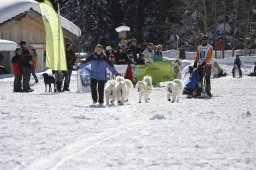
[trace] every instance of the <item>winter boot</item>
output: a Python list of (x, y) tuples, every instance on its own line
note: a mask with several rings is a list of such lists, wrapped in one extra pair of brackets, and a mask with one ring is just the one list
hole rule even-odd
[(206, 94), (210, 97), (212, 97), (211, 90), (211, 85), (210, 84), (206, 84), (206, 90), (205, 88)]
[(56, 82), (57, 90), (57, 92), (61, 92), (62, 84), (62, 82)]
[(65, 91), (69, 91), (69, 85), (66, 83), (64, 83), (63, 93)]
[(193, 97), (200, 97), (202, 92), (202, 88), (197, 88), (193, 93)]

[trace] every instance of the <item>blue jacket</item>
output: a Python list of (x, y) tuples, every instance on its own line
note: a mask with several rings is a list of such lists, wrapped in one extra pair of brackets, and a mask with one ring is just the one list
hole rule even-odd
[(87, 58), (85, 62), (80, 64), (78, 67), (80, 69), (82, 69), (89, 65), (91, 65), (91, 78), (98, 80), (107, 80), (107, 67), (113, 74), (117, 74), (118, 73), (114, 67), (114, 66), (108, 58), (104, 55), (103, 54), (99, 56), (96, 53), (91, 56)]
[(198, 71), (196, 70), (194, 70), (189, 78), (184, 84), (185, 84), (185, 88), (188, 89), (195, 90), (197, 87), (198, 82), (199, 78)]
[(236, 66), (241, 67), (241, 62), (240, 58), (236, 58), (234, 62), (234, 65), (238, 65)]

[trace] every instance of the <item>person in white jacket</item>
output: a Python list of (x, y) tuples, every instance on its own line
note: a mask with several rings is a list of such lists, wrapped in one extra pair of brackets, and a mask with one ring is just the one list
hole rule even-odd
[(144, 50), (143, 55), (144, 53), (145, 63), (149, 63), (153, 61), (154, 53), (155, 49), (155, 45), (152, 43), (150, 43), (146, 46), (148, 47)]

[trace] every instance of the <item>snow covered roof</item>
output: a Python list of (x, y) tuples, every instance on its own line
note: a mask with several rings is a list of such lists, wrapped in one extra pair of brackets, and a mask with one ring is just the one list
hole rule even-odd
[[(33, 0), (5, 0), (0, 2), (0, 24), (11, 19), (16, 16), (32, 9), (40, 14), (41, 14), (39, 3)], [(81, 32), (80, 28), (70, 21), (65, 18), (61, 16), (60, 18), (62, 27), (71, 33), (77, 36), (77, 37), (81, 36)]]
[(0, 39), (0, 51), (14, 51), (17, 47), (17, 43), (12, 41)]

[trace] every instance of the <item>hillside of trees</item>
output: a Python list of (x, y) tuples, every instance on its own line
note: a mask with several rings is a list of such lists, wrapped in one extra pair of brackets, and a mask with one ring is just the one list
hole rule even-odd
[[(104, 45), (116, 45), (118, 41), (118, 34), (115, 32), (115, 28), (121, 25), (126, 25), (131, 27), (129, 38), (135, 37), (141, 43), (152, 42), (156, 44), (162, 44), (169, 49), (176, 48), (176, 35), (180, 36), (180, 45), (189, 50), (195, 50), (199, 38), (203, 34), (208, 34), (211, 40), (211, 43), (214, 47), (219, 39), (225, 39), (225, 49), (242, 48), (246, 49), (255, 48), (256, 18), (256, 1), (250, 0), (232, 0), (234, 1), (223, 0), (139, 0), (141, 1), (133, 0), (60, 0), (61, 11), (61, 15), (72, 21), (82, 29), (82, 36), (77, 42), (83, 50), (87, 50), (92, 49), (95, 44), (100, 43)], [(55, 8), (57, 7), (55, 0), (51, 0)]]

